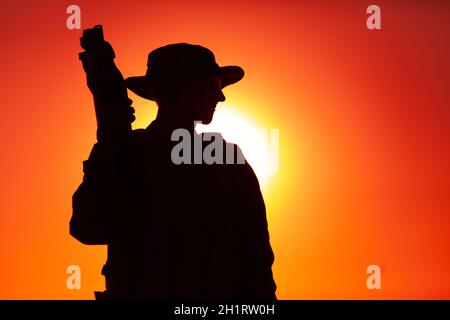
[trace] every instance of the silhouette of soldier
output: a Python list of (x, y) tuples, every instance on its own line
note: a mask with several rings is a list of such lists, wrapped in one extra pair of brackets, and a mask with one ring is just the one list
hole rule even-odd
[[(84, 167), (83, 181), (73, 196), (73, 213), (70, 223), (70, 234), (84, 244), (97, 245), (108, 245), (108, 257), (102, 272), (106, 279), (106, 292), (96, 292), (96, 299), (276, 299), (275, 292), (276, 288), (271, 269), (274, 259), (270, 243), (264, 202), (256, 176), (247, 162), (196, 164), (193, 158), (190, 163), (174, 164), (171, 153), (178, 141), (171, 140), (173, 131), (179, 128), (187, 129), (194, 138), (194, 121), (211, 122), (217, 102), (226, 100), (221, 89), (240, 80), (245, 72), (238, 66), (218, 67), (212, 52), (201, 46), (181, 43), (164, 46), (149, 53), (146, 76), (126, 78), (126, 86), (137, 95), (156, 102), (158, 106), (157, 118), (145, 129), (133, 130), (126, 140), (126, 161), (117, 156), (117, 146), (111, 143), (96, 142)], [(231, 148), (235, 160), (241, 152), (237, 146), (223, 142), (223, 155)], [(210, 143), (200, 137), (203, 149)], [(190, 156), (194, 157), (195, 150), (193, 144)]]

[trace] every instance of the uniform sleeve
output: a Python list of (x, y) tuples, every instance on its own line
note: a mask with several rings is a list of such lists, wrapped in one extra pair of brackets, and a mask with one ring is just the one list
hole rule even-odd
[(115, 223), (114, 222), (124, 205), (124, 197), (120, 180), (118, 148), (113, 146), (104, 145), (97, 143), (93, 148), (88, 159), (83, 162), (83, 170), (84, 174), (82, 182), (73, 195), (72, 200), (72, 216), (70, 222), (70, 234), (75, 238), (84, 244), (96, 245), (109, 244)]
[(244, 216), (244, 246), (245, 254), (244, 259), (247, 276), (245, 278), (245, 290), (248, 296), (257, 299), (276, 299), (275, 290), (276, 292), (276, 285), (273, 278), (272, 267), (274, 260), (274, 254), (270, 242), (265, 203), (260, 188), (258, 180), (251, 166), (246, 162), (243, 168), (245, 172), (245, 191), (242, 197), (242, 201), (246, 210), (243, 212)]

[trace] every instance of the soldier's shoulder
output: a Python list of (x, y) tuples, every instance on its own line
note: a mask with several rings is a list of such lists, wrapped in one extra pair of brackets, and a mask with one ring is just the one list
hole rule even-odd
[(223, 139), (224, 147), (225, 148), (224, 152), (226, 158), (231, 159), (231, 164), (235, 165), (226, 167), (232, 168), (239, 171), (239, 175), (241, 179), (247, 180), (250, 185), (257, 185), (259, 189), (259, 183), (256, 175), (253, 168), (248, 161), (239, 145), (235, 143), (226, 141), (227, 140)]
[[(248, 163), (246, 159), (242, 150), (238, 144), (231, 142), (227, 141), (221, 136), (223, 143), (225, 157), (229, 160), (232, 159), (232, 163), (230, 164), (234, 164), (247, 165)], [(228, 160), (227, 163), (229, 163)]]

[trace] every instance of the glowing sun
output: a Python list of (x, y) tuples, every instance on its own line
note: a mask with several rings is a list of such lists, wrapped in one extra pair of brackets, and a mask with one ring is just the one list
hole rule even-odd
[(206, 132), (219, 132), (227, 142), (235, 143), (240, 147), (244, 155), (256, 174), (262, 188), (266, 187), (270, 176), (276, 173), (278, 166), (278, 130), (269, 130), (258, 127), (241, 113), (234, 111), (237, 109), (224, 104), (219, 104), (215, 112), (212, 122), (208, 125), (198, 124), (195, 130), (199, 133)]

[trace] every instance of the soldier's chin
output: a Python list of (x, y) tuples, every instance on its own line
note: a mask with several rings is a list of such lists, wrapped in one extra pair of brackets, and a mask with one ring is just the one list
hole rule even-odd
[(213, 118), (213, 113), (209, 114), (211, 115), (205, 115), (207, 116), (203, 117), (202, 121), (203, 122), (201, 123), (206, 125), (211, 123)]
[(212, 122), (212, 119), (205, 119), (201, 122), (203, 123), (201, 124), (208, 125)]

